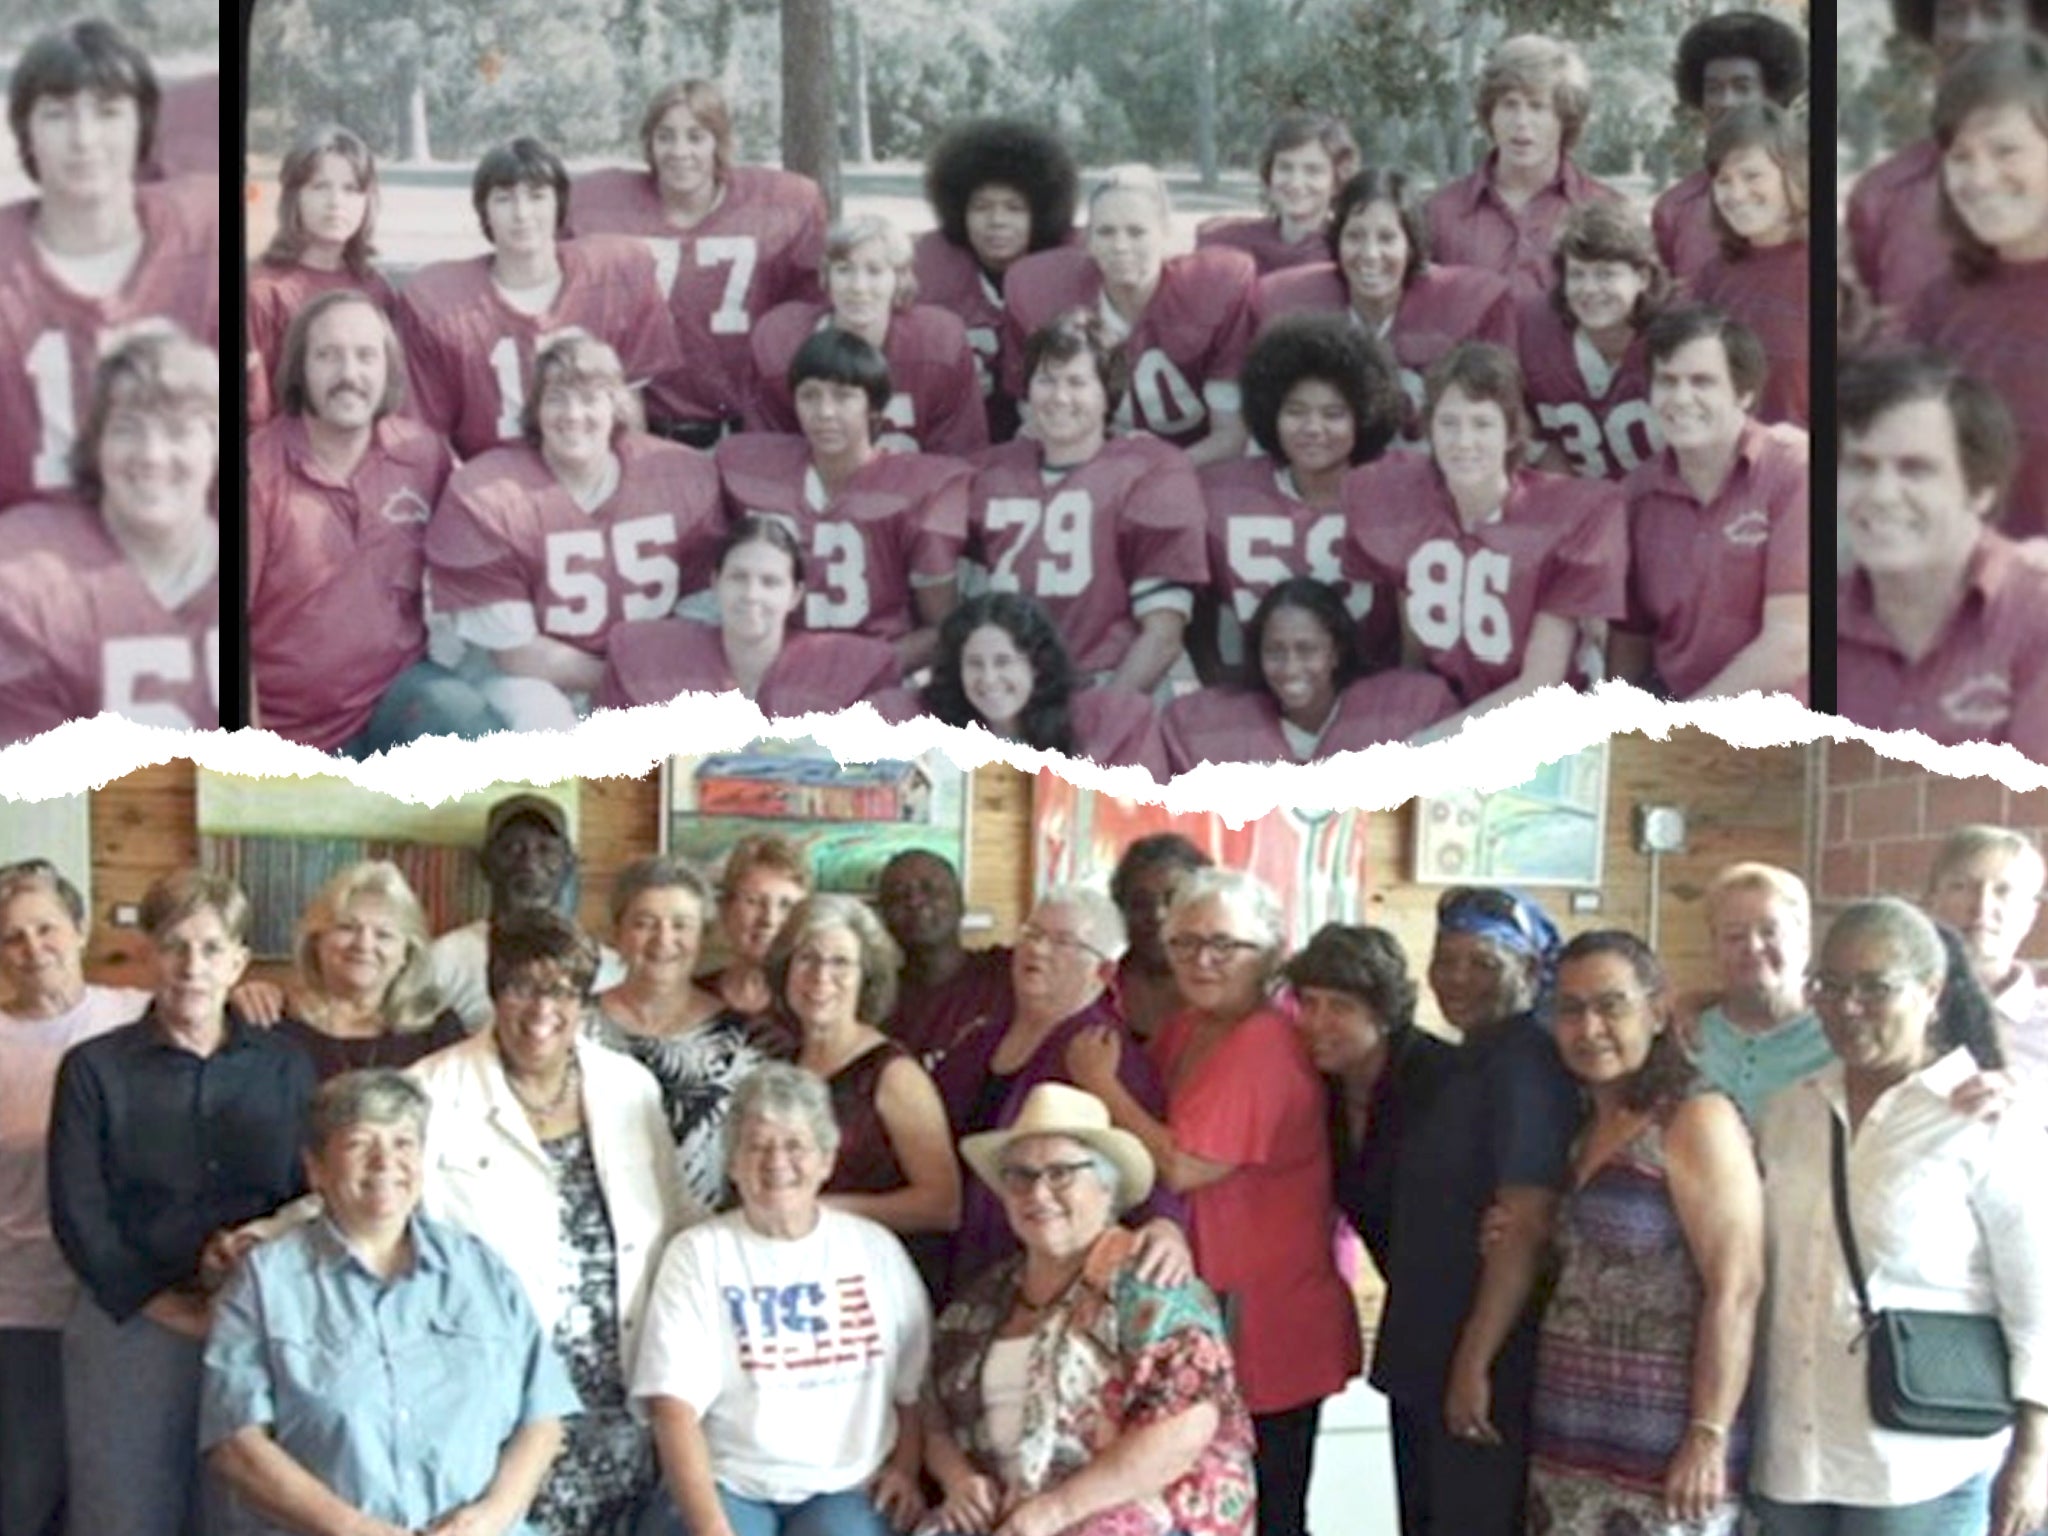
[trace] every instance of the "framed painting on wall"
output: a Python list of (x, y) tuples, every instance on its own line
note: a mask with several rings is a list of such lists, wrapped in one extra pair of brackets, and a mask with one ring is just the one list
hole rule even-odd
[(235, 877), (252, 902), (250, 949), (260, 959), (289, 958), (298, 916), (329, 878), (362, 859), (386, 859), (397, 865), (425, 908), (429, 932), (441, 933), (488, 914), (488, 894), (478, 857), (490, 805), (515, 793), (541, 794), (562, 806), (574, 845), (578, 831), (579, 781), (541, 786), (508, 781), (434, 805), (417, 805), (328, 776), (256, 778), (225, 774), (201, 767), (196, 780), (201, 866)]
[(882, 867), (900, 853), (922, 849), (946, 859), (967, 882), (969, 775), (937, 751), (918, 759), (844, 765), (812, 740), (761, 739), (733, 753), (672, 757), (664, 768), (663, 848), (715, 873), (736, 841), (747, 835), (778, 834), (800, 845), (810, 858), (816, 890), (873, 897)]
[(1415, 801), (1415, 880), (1431, 884), (1493, 883), (1532, 886), (1597, 887), (1601, 881), (1605, 836), (1608, 745), (1605, 741), (1543, 766), (1524, 784), (1490, 792), (1467, 788)]

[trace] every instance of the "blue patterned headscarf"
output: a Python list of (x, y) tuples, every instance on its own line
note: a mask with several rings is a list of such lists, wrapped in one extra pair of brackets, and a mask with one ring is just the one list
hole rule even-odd
[(1448, 889), (1438, 901), (1438, 931), (1483, 937), (1535, 962), (1536, 996), (1532, 1011), (1547, 1019), (1555, 980), (1557, 958), (1563, 938), (1543, 908), (1518, 890), (1502, 887), (1464, 886)]

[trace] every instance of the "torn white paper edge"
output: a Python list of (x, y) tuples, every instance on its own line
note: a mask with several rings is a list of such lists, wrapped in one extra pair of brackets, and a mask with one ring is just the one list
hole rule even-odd
[(1004, 743), (978, 728), (959, 729), (926, 718), (891, 727), (865, 705), (834, 715), (769, 720), (739, 694), (688, 695), (664, 705), (597, 714), (572, 733), (504, 733), (473, 743), (444, 739), (413, 744), (361, 765), (258, 731), (180, 733), (109, 717), (74, 722), (0, 752), (0, 793), (12, 799), (43, 799), (99, 787), (142, 767), (185, 757), (215, 771), (254, 776), (331, 774), (414, 803), (432, 803), (510, 778), (530, 782), (645, 775), (671, 755), (733, 750), (758, 737), (812, 737), (846, 763), (913, 757), (935, 746), (964, 769), (999, 760), (1029, 771), (1051, 766), (1074, 784), (1184, 812), (1211, 811), (1235, 827), (1279, 808), (1382, 810), (1453, 788), (1499, 789), (1525, 782), (1539, 766), (1625, 732), (1664, 740), (1674, 728), (1697, 726), (1740, 748), (1860, 739), (1884, 755), (1954, 777), (1989, 776), (2018, 791), (2048, 787), (2048, 769), (2004, 745), (1939, 746), (1917, 732), (1878, 733), (1804, 708), (1785, 695), (1673, 705), (1612, 681), (1585, 695), (1556, 687), (1474, 720), (1454, 738), (1418, 748), (1393, 743), (1315, 763), (1208, 764), (1161, 786), (1138, 767), (1108, 769)]

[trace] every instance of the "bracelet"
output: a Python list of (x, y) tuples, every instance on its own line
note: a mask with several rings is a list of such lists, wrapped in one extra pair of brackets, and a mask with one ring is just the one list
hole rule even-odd
[(1694, 1418), (1689, 1421), (1688, 1430), (1700, 1432), (1717, 1441), (1725, 1442), (1728, 1437), (1728, 1429), (1726, 1425), (1702, 1418)]

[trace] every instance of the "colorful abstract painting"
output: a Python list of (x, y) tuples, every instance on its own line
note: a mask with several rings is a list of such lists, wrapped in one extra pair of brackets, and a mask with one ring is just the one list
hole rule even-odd
[(1496, 791), (1462, 790), (1416, 800), (1416, 880), (1425, 883), (1448, 884), (1479, 882), (1543, 886), (1598, 887), (1604, 853), (1608, 745), (1604, 742), (1545, 765), (1524, 784)]

